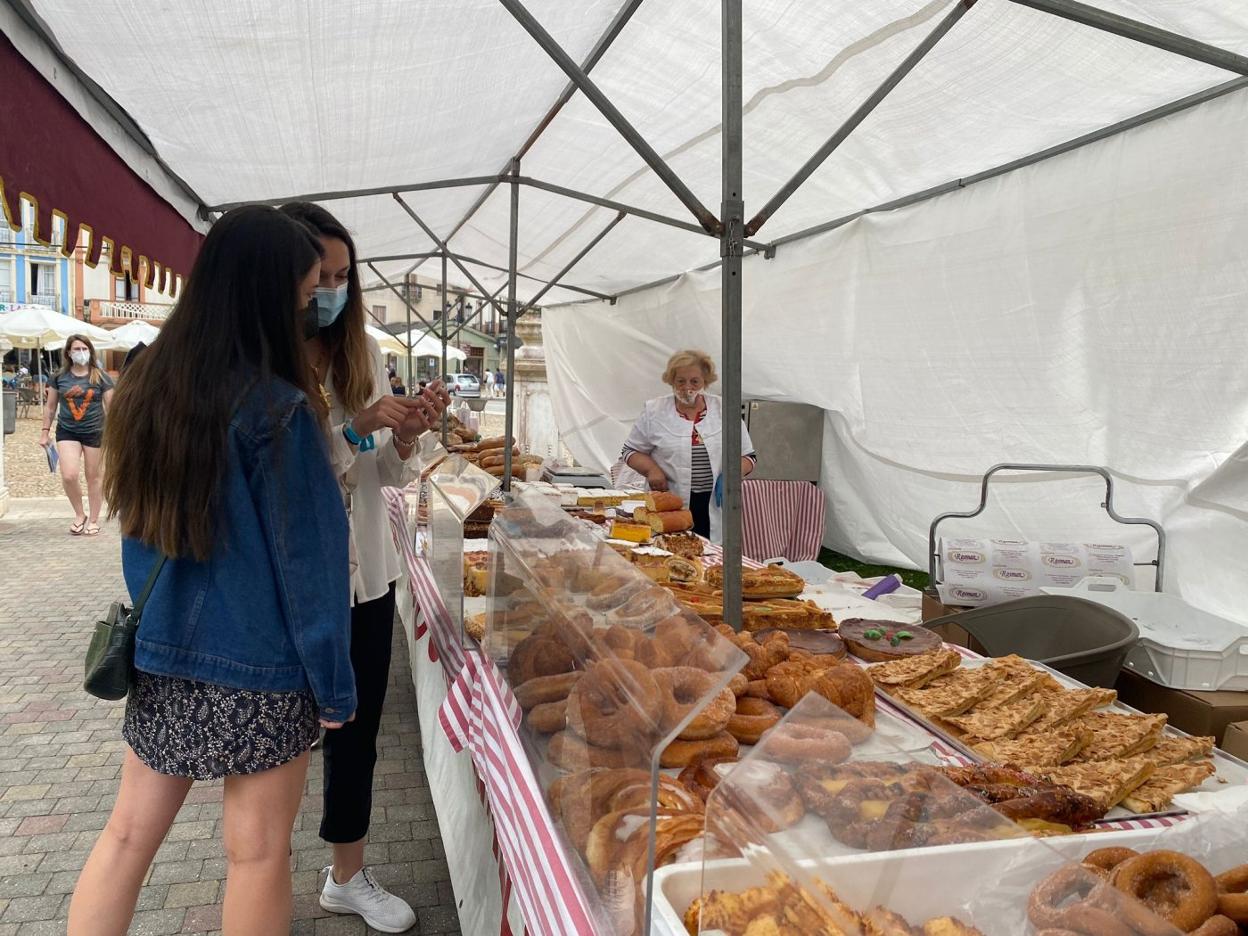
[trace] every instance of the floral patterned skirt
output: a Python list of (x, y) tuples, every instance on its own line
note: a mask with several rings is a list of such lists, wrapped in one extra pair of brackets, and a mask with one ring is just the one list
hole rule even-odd
[(318, 709), (309, 692), (273, 692), (242, 690), (185, 679), (137, 672), (126, 706), (122, 737), (144, 763), (159, 773), (205, 781), (231, 775), (255, 773), (283, 765), (309, 749), (319, 733)]

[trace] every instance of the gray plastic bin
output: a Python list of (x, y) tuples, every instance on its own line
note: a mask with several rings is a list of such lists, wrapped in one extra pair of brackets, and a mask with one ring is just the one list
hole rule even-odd
[(990, 656), (997, 657), (1013, 653), (1043, 663), (1089, 686), (1112, 688), (1127, 655), (1139, 638), (1135, 623), (1116, 610), (1097, 603), (1074, 597), (1041, 595), (1019, 599), (983, 608), (977, 608), (925, 622), (925, 627), (934, 628), (947, 624), (962, 628), (974, 638)]
[(15, 432), (16, 424), (17, 392), (4, 389), (2, 396), (2, 413), (3, 434), (7, 435)]

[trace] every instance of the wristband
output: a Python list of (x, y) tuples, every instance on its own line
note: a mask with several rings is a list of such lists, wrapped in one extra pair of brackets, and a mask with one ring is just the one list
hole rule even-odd
[(344, 438), (352, 445), (357, 447), (359, 452), (362, 453), (372, 450), (375, 446), (375, 441), (372, 434), (361, 438), (354, 430), (350, 422), (344, 424), (343, 431)]
[(413, 448), (418, 440), (416, 437), (410, 440), (404, 439), (396, 433), (394, 434), (394, 438), (402, 447), (409, 448)]

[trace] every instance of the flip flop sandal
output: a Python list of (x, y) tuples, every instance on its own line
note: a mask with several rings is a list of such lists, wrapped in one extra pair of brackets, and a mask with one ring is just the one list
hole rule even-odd
[(83, 531), (83, 536), (96, 536), (100, 534), (101, 530), (100, 526), (97, 524), (88, 524)]
[(86, 524), (86, 519), (84, 518), (83, 520), (75, 522), (69, 529), (70, 534), (76, 536), (83, 535)]

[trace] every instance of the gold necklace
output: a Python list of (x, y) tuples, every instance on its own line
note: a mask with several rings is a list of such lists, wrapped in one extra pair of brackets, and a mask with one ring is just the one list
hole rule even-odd
[(327, 366), (326, 353), (323, 346), (313, 367), (314, 374), (323, 403), (327, 413), (332, 408), (330, 396), (324, 384), (321, 374), (322, 367)]

